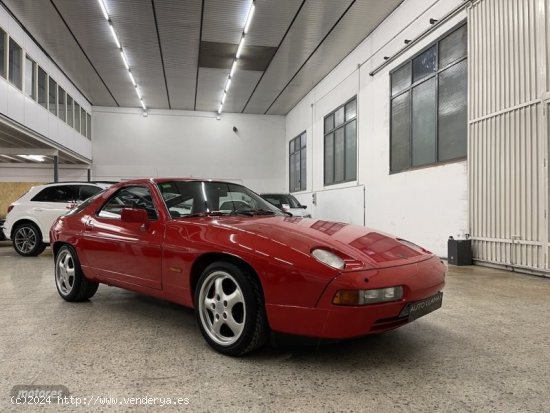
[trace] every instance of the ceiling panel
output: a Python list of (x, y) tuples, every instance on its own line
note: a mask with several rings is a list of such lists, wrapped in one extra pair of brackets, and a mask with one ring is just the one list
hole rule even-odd
[(201, 111), (217, 111), (219, 106), (220, 100), (222, 96), (223, 90), (229, 74), (229, 69), (222, 69), (200, 68), (198, 78), (198, 86), (197, 95), (196, 110)]
[(255, 13), (247, 34), (246, 44), (251, 45), (270, 46), (274, 47), (278, 46), (297, 12), (304, 0), (256, 0)]
[[(148, 107), (165, 109), (169, 109), (167, 93), (155, 22), (151, 0), (104, 0), (110, 13), (112, 21), (127, 56), (129, 65), (142, 93), (144, 102)], [(133, 98), (129, 106), (139, 107), (140, 104), (129, 78), (126, 73), (122, 60), (119, 55), (116, 63), (120, 64), (120, 72), (124, 75), (126, 84)], [(116, 47), (111, 39), (110, 45), (114, 48)], [(91, 1), (88, 3), (97, 3), (97, 1)], [(87, 18), (84, 14), (81, 18)]]
[(267, 114), (286, 114), (320, 81), (340, 62), (370, 33), (377, 27), (379, 23), (399, 5), (402, 0), (387, 0), (383, 2), (376, 0), (362, 0), (356, 2), (319, 48), (309, 61), (305, 65), (300, 72), (291, 82), (269, 110)]
[(297, 71), (319, 44), (346, 9), (352, 2), (352, 0), (307, 0), (268, 68), (245, 109), (245, 113), (264, 113), (289, 80)]
[[(249, 97), (262, 74), (263, 73), (260, 71), (238, 70), (234, 75), (229, 92), (228, 93), (224, 105), (224, 112), (234, 112), (238, 113), (242, 111)], [(220, 91), (218, 91), (216, 96), (219, 98)]]
[(194, 110), (195, 94), (197, 73), (198, 47), (200, 40), (200, 27), (202, 0), (173, 1), (155, 0), (154, 5), (156, 11), (159, 33), (163, 55), (171, 107), (173, 109)]
[[(33, 37), (37, 39), (39, 43), (52, 58), (90, 101), (95, 105), (116, 106), (116, 103), (103, 83), (70, 33), (50, 1), (44, 0), (38, 1), (2, 0), (9, 10), (18, 18)], [(96, 10), (99, 14), (92, 12), (86, 15), (87, 20), (99, 22), (101, 10)], [(65, 0), (61, 3), (68, 3), (72, 0)]]
[(227, 43), (238, 44), (244, 27), (250, 6), (252, 0), (204, 0), (204, 16), (203, 23), (202, 40), (208, 42)]

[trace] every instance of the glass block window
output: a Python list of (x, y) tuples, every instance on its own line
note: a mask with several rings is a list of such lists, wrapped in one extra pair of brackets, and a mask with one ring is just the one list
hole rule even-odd
[(459, 159), (466, 158), (467, 122), (467, 26), (462, 25), (402, 65), (391, 73), (391, 105), (390, 172), (398, 172), (418, 167)]

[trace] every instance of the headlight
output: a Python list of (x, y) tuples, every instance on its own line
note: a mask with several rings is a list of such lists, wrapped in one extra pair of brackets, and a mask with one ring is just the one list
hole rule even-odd
[(365, 290), (340, 290), (336, 292), (332, 302), (337, 305), (365, 305), (386, 302), (397, 301), (403, 298), (403, 289), (400, 285), (396, 287), (391, 287), (379, 289)]
[(335, 254), (327, 250), (321, 249), (316, 249), (311, 252), (315, 259), (324, 264), (336, 269), (343, 269), (345, 265), (345, 261)]

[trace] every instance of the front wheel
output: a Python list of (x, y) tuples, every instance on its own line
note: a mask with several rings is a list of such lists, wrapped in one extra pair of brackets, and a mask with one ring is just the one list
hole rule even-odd
[(87, 279), (82, 272), (75, 250), (70, 245), (65, 245), (61, 247), (56, 256), (55, 263), (55, 280), (57, 289), (60, 296), (67, 301), (74, 302), (84, 301), (92, 297), (96, 292), (98, 288), (98, 284)]
[(269, 333), (265, 312), (263, 296), (259, 282), (254, 276), (236, 265), (226, 262), (216, 262), (207, 267), (199, 279), (195, 294), (196, 317), (202, 334), (210, 346), (220, 353), (232, 356), (239, 356), (262, 346), (267, 340)]

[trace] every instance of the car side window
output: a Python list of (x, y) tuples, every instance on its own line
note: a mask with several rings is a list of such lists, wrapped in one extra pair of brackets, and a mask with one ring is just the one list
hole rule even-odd
[(80, 201), (84, 201), (102, 191), (103, 190), (99, 187), (94, 186), (90, 185), (82, 185), (78, 187), (78, 195), (77, 200)]
[(133, 186), (123, 188), (116, 192), (103, 206), (98, 212), (98, 216), (103, 218), (120, 219), (122, 208), (136, 208), (146, 210), (149, 220), (156, 220), (158, 217), (156, 209), (152, 200), (151, 194), (148, 188), (143, 186)]
[(66, 203), (72, 201), (76, 201), (78, 197), (76, 186), (72, 185), (57, 185), (45, 188), (32, 198), (31, 201), (38, 202), (45, 202)]

